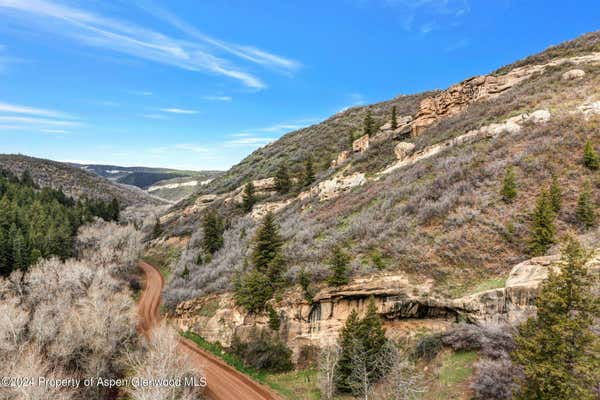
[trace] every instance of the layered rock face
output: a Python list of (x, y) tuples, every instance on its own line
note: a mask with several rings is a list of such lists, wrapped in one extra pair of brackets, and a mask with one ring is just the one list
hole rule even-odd
[[(281, 318), (281, 334), (296, 356), (305, 345), (321, 346), (337, 339), (340, 331), (351, 312), (356, 309), (360, 316), (365, 312), (370, 298), (374, 299), (390, 336), (412, 336), (419, 328), (441, 330), (461, 318), (476, 323), (487, 321), (519, 323), (535, 313), (535, 302), (541, 283), (546, 279), (551, 269), (557, 270), (560, 256), (547, 256), (530, 259), (513, 267), (503, 288), (493, 289), (456, 299), (441, 298), (432, 294), (432, 281), (417, 283), (410, 280), (405, 276), (384, 274), (353, 280), (350, 284), (336, 288), (325, 288), (316, 294), (311, 305), (307, 302), (298, 288), (289, 291), (279, 303), (272, 303)], [(210, 341), (217, 341), (228, 347), (235, 334), (243, 340), (249, 340), (256, 329), (268, 329), (268, 316), (248, 314), (236, 306), (231, 294), (221, 294), (181, 303), (173, 316), (180, 329), (194, 331)], [(596, 256), (587, 264), (592, 273), (600, 275), (600, 256)]]

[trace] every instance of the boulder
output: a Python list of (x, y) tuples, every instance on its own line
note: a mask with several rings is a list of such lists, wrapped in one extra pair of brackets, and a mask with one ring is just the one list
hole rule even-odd
[(408, 142), (400, 142), (395, 146), (394, 151), (395, 155), (398, 160), (401, 160), (405, 158), (413, 153), (415, 148), (415, 144)]
[(369, 137), (368, 135), (364, 135), (359, 138), (353, 141), (353, 152), (358, 152), (362, 153), (369, 149)]
[(340, 165), (344, 163), (349, 157), (350, 156), (350, 152), (346, 150), (341, 152), (340, 152), (335, 160), (332, 160), (331, 164), (331, 168), (335, 168)]
[(578, 107), (579, 111), (583, 113), (585, 117), (587, 117), (595, 115), (600, 114), (600, 101), (595, 101), (597, 102), (587, 102), (583, 104)]
[(586, 75), (585, 71), (584, 71), (580, 69), (572, 69), (562, 74), (562, 79), (565, 80), (577, 80), (581, 79)]

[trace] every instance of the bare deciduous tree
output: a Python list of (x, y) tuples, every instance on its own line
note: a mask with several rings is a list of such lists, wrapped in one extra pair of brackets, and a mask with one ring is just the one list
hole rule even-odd
[(335, 393), (335, 372), (339, 359), (341, 350), (337, 343), (334, 343), (326, 346), (321, 351), (319, 361), (319, 375), (321, 394), (323, 399), (328, 400), (332, 400)]

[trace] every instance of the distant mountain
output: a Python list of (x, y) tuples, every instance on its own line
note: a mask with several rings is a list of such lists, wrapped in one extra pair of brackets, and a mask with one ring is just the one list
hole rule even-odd
[(146, 191), (156, 197), (164, 199), (170, 202), (175, 202), (181, 200), (195, 192), (199, 186), (212, 180), (223, 173), (219, 171), (189, 171), (163, 168), (141, 167), (127, 167), (111, 165), (89, 164), (79, 164), (71, 163), (70, 165), (90, 172), (115, 182), (135, 186)]
[(22, 155), (6, 154), (0, 154), (0, 169), (4, 169), (19, 175), (28, 170), (37, 184), (44, 187), (50, 187), (63, 190), (68, 195), (75, 198), (95, 198), (107, 200), (117, 199), (124, 206), (150, 204), (164, 204), (164, 202), (133, 186), (126, 185), (111, 181), (88, 171), (70, 164)]

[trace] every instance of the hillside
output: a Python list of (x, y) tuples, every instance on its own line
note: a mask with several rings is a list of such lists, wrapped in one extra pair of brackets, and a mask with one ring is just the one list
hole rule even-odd
[[(581, 165), (584, 141), (589, 138), (595, 146), (600, 147), (595, 125), (597, 108), (600, 56), (595, 52), (600, 34), (594, 33), (556, 47), (505, 68), (502, 74), (473, 77), (444, 91), (400, 97), (390, 101), (344, 111), (319, 124), (286, 135), (278, 141), (258, 150), (202, 190), (198, 197), (185, 200), (170, 211), (163, 219), (167, 235), (191, 239), (175, 271), (190, 270), (190, 278), (182, 279), (175, 274), (166, 293), (171, 304), (203, 294), (231, 288), (232, 275), (243, 269), (254, 227), (267, 210), (275, 212), (285, 243), (289, 282), (297, 282), (298, 271), (305, 269), (319, 282), (328, 275), (328, 259), (334, 245), (340, 245), (353, 258), (352, 271), (356, 275), (398, 271), (417, 279), (433, 280), (435, 291), (448, 295), (462, 293), (503, 275), (516, 263), (529, 257), (527, 243), (535, 198), (555, 173), (563, 189), (565, 207), (558, 220), (559, 233), (578, 228), (573, 223), (573, 210), (580, 189), (586, 180), (595, 181), (595, 175)], [(225, 232), (225, 246), (205, 265), (195, 265), (203, 233), (199, 228), (204, 209), (213, 207), (228, 219), (230, 228)], [(309, 153), (317, 166), (317, 181), (309, 188), (296, 187), (287, 195), (276, 194), (272, 181), (264, 179), (274, 175), (282, 160), (286, 160), (294, 177)], [(359, 136), (367, 110), (371, 111), (377, 127), (389, 122), (392, 104), (403, 124), (393, 133), (386, 125), (370, 138), (368, 149), (350, 149), (349, 135)], [(254, 178), (261, 200), (251, 215), (244, 215), (238, 205), (241, 199), (241, 184)], [(519, 193), (514, 203), (504, 204), (499, 193), (507, 166), (516, 169)]]
[(92, 198), (106, 200), (111, 200), (115, 197), (123, 206), (153, 204), (157, 205), (164, 204), (164, 202), (150, 196), (140, 189), (134, 187), (113, 182), (91, 173), (65, 163), (21, 155), (14, 155), (0, 154), (0, 167), (20, 176), (27, 169), (37, 184), (42, 187), (50, 187), (56, 189), (60, 189), (69, 196), (77, 199), (82, 198)]

